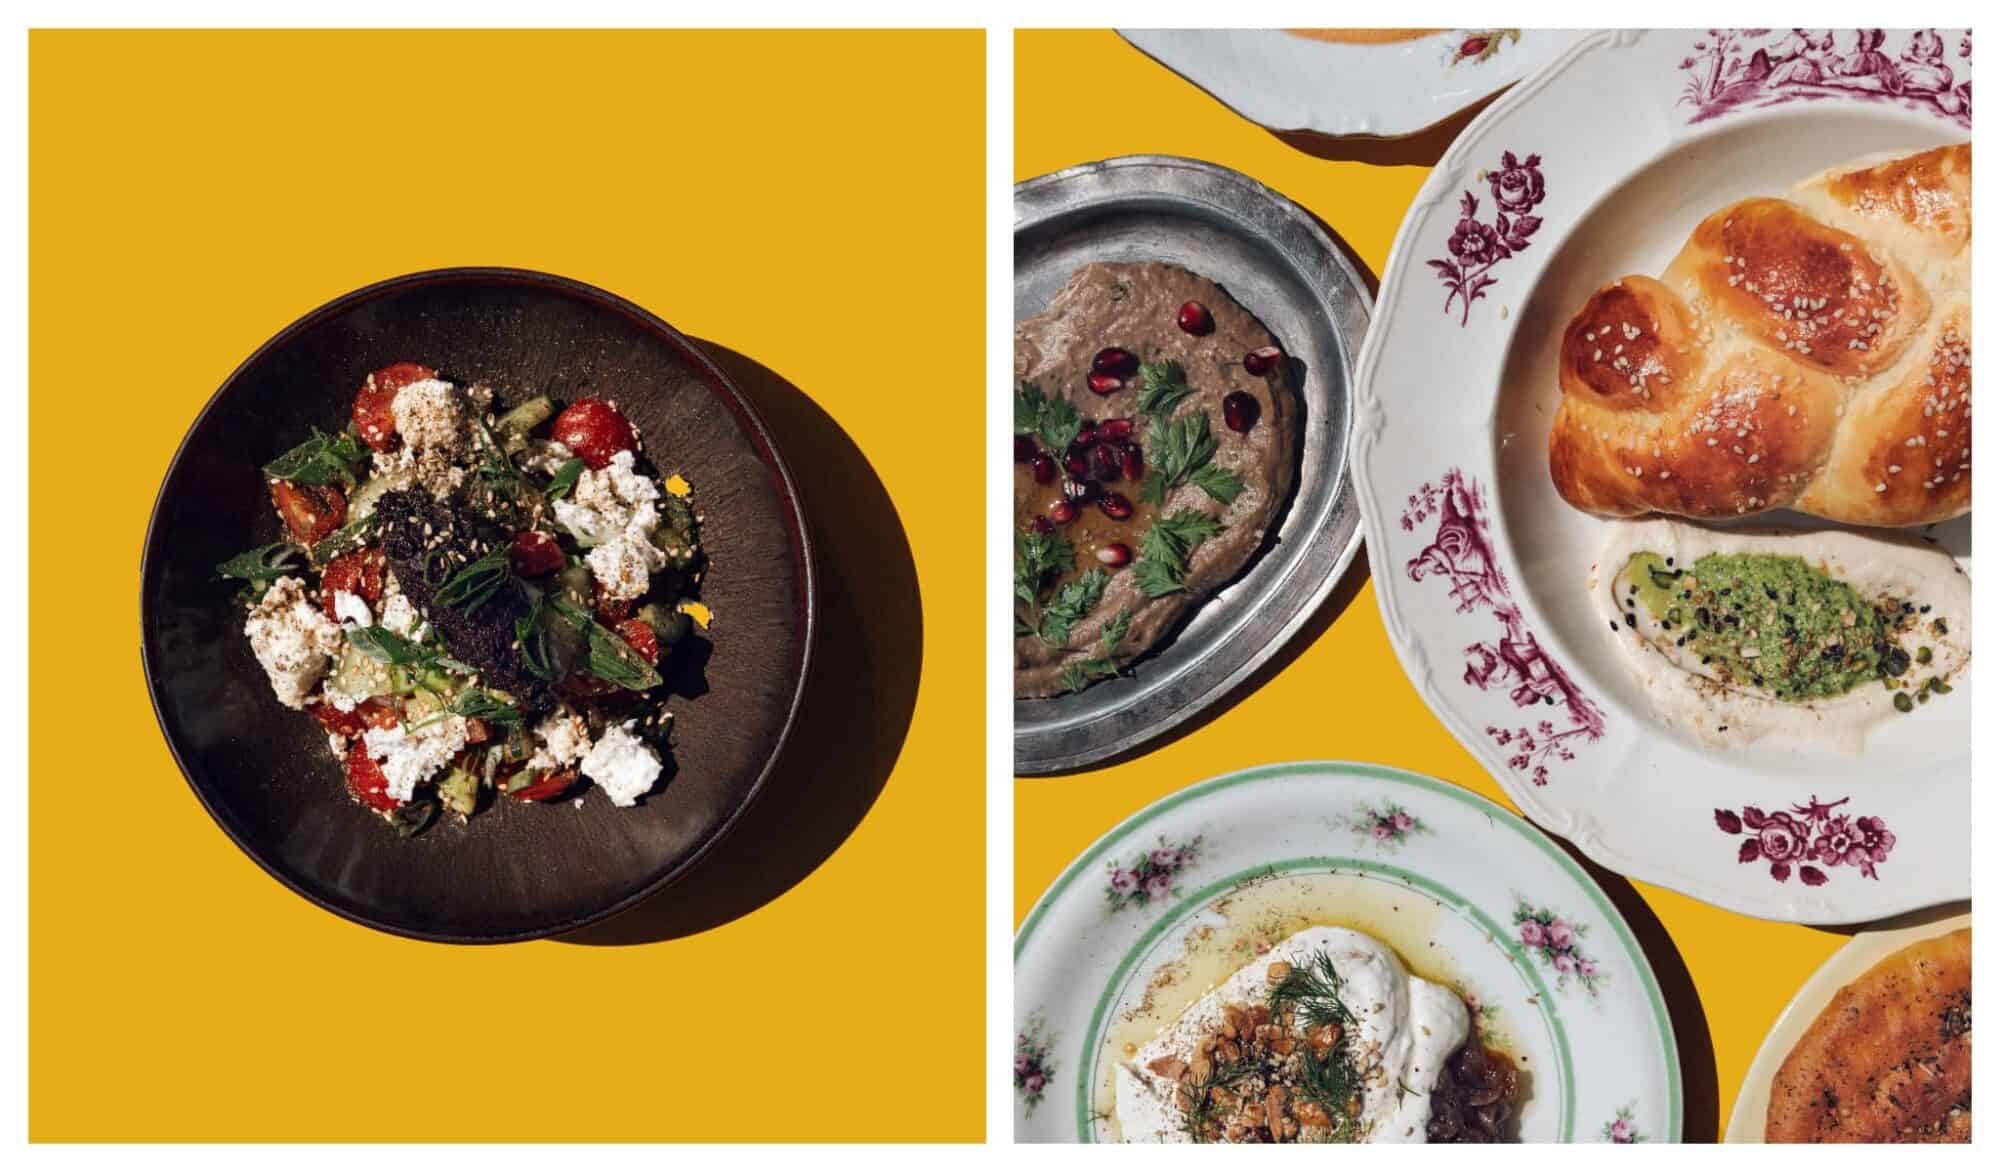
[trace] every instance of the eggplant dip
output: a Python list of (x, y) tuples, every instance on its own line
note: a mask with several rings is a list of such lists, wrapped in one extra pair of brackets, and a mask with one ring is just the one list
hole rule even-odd
[(1630, 671), (1661, 716), (1712, 745), (1742, 744), (1768, 736), (1832, 744), (1857, 752), (1871, 728), (1948, 699), (1971, 657), (1970, 581), (1951, 556), (1922, 544), (1842, 532), (1717, 531), (1669, 520), (1621, 525), (1592, 571), (1591, 592)]
[(1177, 266), (1157, 263), (1093, 263), (1077, 270), (1041, 314), (1017, 324), (1015, 341), (1014, 608), (1016, 698), (1038, 698), (1074, 692), (1113, 675), (1166, 639), (1180, 619), (1250, 562), (1293, 484), (1301, 405), (1278, 342), (1219, 285)]

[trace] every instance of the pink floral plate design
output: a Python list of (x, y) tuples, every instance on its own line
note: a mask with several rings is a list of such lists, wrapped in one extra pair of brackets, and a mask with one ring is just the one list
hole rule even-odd
[(1679, 1138), (1685, 1124), (1677, 1043), (1647, 955), (1611, 901), (1574, 859), (1522, 819), (1462, 787), (1380, 766), (1328, 761), (1265, 766), (1188, 785), (1126, 819), (1070, 864), (1029, 912), (1015, 940), (1014, 971), (1014, 1139), (1028, 1142), (1116, 1142), (1115, 1064), (1164, 1025), (1210, 970), (1232, 971), (1307, 924), (1344, 925), (1366, 931), (1466, 996), (1480, 1039), (1513, 1055), (1534, 1088), (1516, 1118), (1524, 1142), (1633, 1142), (1641, 1138)]
[[(1524, 813), (1602, 865), (1748, 915), (1806, 923), (1863, 922), (1962, 897), (1969, 889), (1969, 702), (1885, 728), (1857, 755), (1772, 741), (1719, 753), (1662, 719), (1630, 674), (1585, 589), (1591, 565), (1615, 524), (1570, 510), (1549, 486), (1546, 443), (1554, 402), (1553, 339), (1589, 289), (1629, 272), (1656, 272), (1706, 210), (1754, 194), (1780, 194), (1817, 171), (1873, 153), (1906, 152), (1965, 139), (1970, 125), (1969, 30), (1711, 30), (1596, 32), (1490, 104), (1454, 143), (1417, 196), (1396, 240), (1357, 370), (1350, 458), (1384, 621), (1405, 670), (1444, 725), (1480, 760)], [(1933, 533), (1950, 553), (1969, 557), (1969, 525), (1955, 521)]]

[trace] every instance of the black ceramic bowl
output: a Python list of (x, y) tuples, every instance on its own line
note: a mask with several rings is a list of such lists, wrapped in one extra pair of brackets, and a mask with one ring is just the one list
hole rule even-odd
[[(771, 772), (798, 714), (816, 614), (811, 555), (797, 492), (764, 424), (725, 375), (684, 336), (636, 305), (575, 281), (514, 269), (455, 269), (401, 276), (341, 297), (285, 329), (237, 368), (198, 416), (171, 463), (152, 512), (142, 566), (142, 660), (155, 710), (172, 751), (198, 797), (225, 832), (274, 877), (320, 906), (381, 930), (443, 942), (500, 942), (562, 933), (626, 908), (687, 872), (739, 820)], [(700, 596), (716, 615), (712, 633), (676, 659), (675, 740), (667, 780), (635, 808), (618, 809), (588, 790), (582, 805), (494, 802), (463, 826), (449, 817), (406, 840), (347, 796), (341, 771), (312, 718), (280, 707), (242, 632), (244, 614), (213, 567), (231, 554), (282, 536), (259, 467), (318, 427), (331, 431), (347, 424), (353, 396), (367, 372), (398, 361), (422, 362), (463, 385), (483, 381), (512, 403), (533, 394), (616, 399), (665, 471), (680, 471), (694, 484), (710, 566)]]

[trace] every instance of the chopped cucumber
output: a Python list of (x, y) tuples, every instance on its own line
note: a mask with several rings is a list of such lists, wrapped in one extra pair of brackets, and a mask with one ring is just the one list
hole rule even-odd
[(473, 813), (479, 786), (478, 776), (455, 764), (437, 784), (438, 795), (445, 808), (463, 816), (469, 816)]
[(395, 478), (390, 476), (374, 476), (362, 484), (348, 500), (348, 517), (358, 520), (371, 518), (379, 499), (386, 493), (396, 486)]
[(390, 666), (369, 657), (350, 642), (346, 644), (327, 684), (328, 689), (346, 696), (360, 698), (372, 698), (391, 694), (397, 689)]
[(523, 437), (554, 415), (554, 402), (547, 396), (536, 396), (512, 408), (498, 418), (496, 429), (502, 437)]
[(671, 646), (686, 637), (692, 626), (692, 618), (687, 614), (656, 603), (646, 604), (639, 608), (636, 616), (647, 622), (654, 632), (661, 646)]
[(323, 566), (336, 558), (364, 547), (372, 535), (376, 523), (372, 514), (351, 522), (314, 545), (311, 551), (312, 560), (316, 565)]

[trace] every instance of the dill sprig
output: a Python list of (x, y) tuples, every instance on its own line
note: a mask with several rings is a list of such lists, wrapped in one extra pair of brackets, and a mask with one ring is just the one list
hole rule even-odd
[(1233, 1061), (1214, 1062), (1205, 1077), (1176, 1085), (1183, 1126), (1194, 1143), (1214, 1142), (1211, 1133), (1214, 1123), (1215, 1106), (1211, 1097), (1213, 1091), (1226, 1088), (1257, 1071), (1256, 1063), (1246, 1058)]
[[(1328, 1117), (1335, 1140), (1351, 1138), (1354, 1121), (1354, 1105), (1362, 1079), (1350, 1046), (1355, 1017), (1342, 998), (1342, 980), (1329, 954), (1320, 950), (1302, 963), (1293, 965), (1285, 977), (1271, 985), (1266, 998), (1274, 1021), (1282, 1021), (1288, 1011), (1295, 1026), (1302, 1025), (1309, 1041), (1301, 1050), (1297, 1096), (1317, 1105)], [(1338, 1031), (1334, 1044), (1323, 1051), (1309, 1040), (1311, 1034), (1328, 1026)]]

